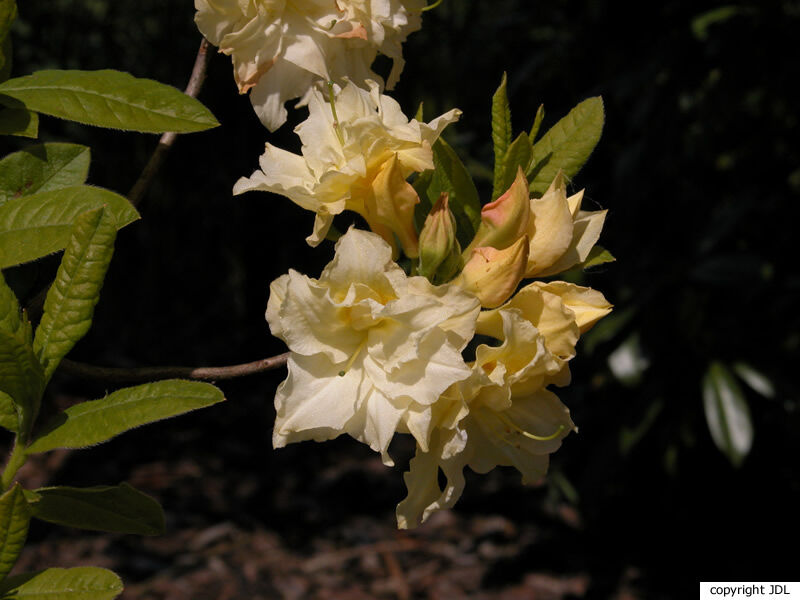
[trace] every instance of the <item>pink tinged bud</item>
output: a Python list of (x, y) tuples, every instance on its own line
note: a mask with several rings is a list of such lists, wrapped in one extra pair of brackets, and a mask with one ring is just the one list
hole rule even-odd
[(403, 248), (404, 253), (410, 258), (416, 258), (418, 254), (418, 241), (414, 223), (414, 209), (419, 200), (417, 193), (404, 177), (396, 153), (384, 163), (380, 171), (372, 182), (372, 194), (367, 197), (364, 215), (372, 230), (382, 236), (395, 249), (395, 235)]
[(481, 222), (475, 237), (465, 252), (466, 257), (475, 248), (488, 246), (498, 249), (506, 248), (517, 242), (518, 239), (526, 233), (528, 226), (530, 211), (530, 195), (527, 181), (521, 168), (518, 168), (516, 177), (509, 189), (496, 200), (484, 206), (481, 212)]
[(419, 274), (427, 278), (434, 283), (446, 282), (459, 270), (461, 261), (460, 254), (460, 247), (456, 238), (456, 221), (448, 206), (449, 198), (447, 193), (442, 193), (426, 219), (419, 237)]
[(523, 236), (517, 240), (515, 244), (501, 251), (491, 247), (483, 247), (473, 250), (460, 275), (453, 281), (466, 290), (476, 295), (484, 307), (491, 308), (498, 307), (514, 293), (524, 274), (528, 259), (529, 243), (527, 236)]

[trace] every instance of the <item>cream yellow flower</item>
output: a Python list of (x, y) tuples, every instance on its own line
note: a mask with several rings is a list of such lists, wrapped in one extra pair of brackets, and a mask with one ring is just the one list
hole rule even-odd
[[(477, 347), (471, 377), (455, 384), (445, 392), (436, 407), (433, 431), (428, 449), (419, 446), (404, 477), (409, 495), (397, 508), (398, 526), (402, 528), (416, 527), (435, 511), (453, 506), (462, 493), (464, 485), (463, 468), (468, 466), (478, 473), (485, 473), (497, 466), (513, 466), (522, 473), (523, 483), (535, 483), (546, 474), (550, 454), (558, 448), (562, 439), (575, 428), (568, 411), (555, 394), (545, 389), (548, 384), (565, 385), (570, 381), (566, 362), (573, 357), (578, 335), (611, 310), (600, 292), (562, 282), (547, 284), (536, 282), (524, 288), (501, 308), (481, 313), (475, 332), (502, 340), (501, 346), (481, 345)], [(439, 488), (438, 477), (440, 468), (446, 479), (444, 489)]]
[(250, 92), (251, 101), (261, 121), (273, 131), (286, 121), (285, 101), (300, 97), (299, 106), (306, 105), (314, 85), (331, 80), (341, 84), (346, 77), (362, 86), (369, 79), (381, 82), (380, 78), (370, 68), (379, 52), (394, 60), (387, 87), (393, 87), (403, 69), (402, 44), (408, 35), (421, 27), (422, 0), (195, 0), (195, 21), (202, 34), (222, 52), (232, 57), (234, 76), (240, 93)]
[(562, 272), (586, 260), (599, 237), (608, 211), (584, 211), (580, 209), (584, 190), (567, 197), (565, 178), (560, 171), (542, 198), (531, 198), (528, 191), (528, 184), (520, 168), (510, 188), (495, 201), (482, 207), (481, 223), (475, 237), (465, 251), (465, 258), (469, 258), (470, 252), (479, 247), (493, 247), (499, 251), (512, 245), (524, 236), (528, 236), (529, 252), (523, 278), (542, 277)]
[(449, 386), (471, 375), (460, 353), (473, 334), (480, 303), (474, 297), (451, 285), (433, 286), (423, 277), (408, 277), (392, 260), (390, 247), (379, 236), (352, 228), (337, 242), (335, 257), (317, 280), (292, 271), (272, 282), (266, 316), (273, 333), (289, 345), (288, 377), (277, 389), (275, 400), (277, 415), (272, 441), (276, 448), (298, 440), (328, 440), (346, 432), (381, 453), (385, 464), (393, 464), (386, 450), (395, 432), (412, 433), (420, 446), (427, 449), (433, 417), (432, 406)]
[(410, 174), (433, 168), (432, 145), (447, 125), (459, 119), (460, 111), (454, 109), (426, 124), (406, 117), (397, 102), (381, 93), (376, 82), (369, 82), (369, 92), (349, 82), (337, 95), (333, 106), (327, 103), (322, 93), (313, 90), (309, 106), (310, 116), (295, 129), (302, 142), (302, 155), (294, 154), (268, 144), (260, 160), (261, 170), (254, 172), (250, 178), (241, 178), (234, 186), (234, 195), (256, 189), (286, 196), (301, 207), (316, 213), (313, 232), (306, 240), (312, 246), (319, 244), (328, 232), (335, 215), (347, 210), (355, 211), (364, 217), (371, 228), (394, 247), (396, 235), (408, 257), (417, 257), (418, 242), (413, 220), (414, 206), (420, 199), (406, 179)]

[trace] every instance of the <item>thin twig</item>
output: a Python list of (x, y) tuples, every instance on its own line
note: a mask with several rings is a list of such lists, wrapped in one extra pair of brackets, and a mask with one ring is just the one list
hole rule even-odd
[[(175, 132), (165, 132), (161, 137), (148, 162), (128, 194), (128, 199), (133, 206), (138, 206), (164, 161), (177, 136)], [(207, 67), (213, 53), (209, 53), (209, 43), (204, 37), (200, 44), (190, 78), (184, 92), (188, 96), (196, 98), (205, 79)], [(27, 307), (29, 318), (36, 320), (41, 314), (43, 306), (50, 284), (48, 284), (31, 299)]]
[(222, 367), (188, 367), (178, 366), (127, 368), (100, 367), (65, 359), (61, 361), (60, 366), (63, 372), (82, 377), (107, 381), (113, 383), (147, 381), (160, 379), (177, 378), (199, 380), (211, 380), (215, 381), (241, 377), (275, 369), (285, 365), (289, 356), (289, 352), (247, 363)]
[[(157, 146), (143, 170), (140, 176), (128, 194), (128, 199), (134, 206), (138, 206), (150, 185), (154, 177), (159, 170), (176, 138), (177, 134), (173, 132), (166, 132), (161, 137)], [(201, 42), (190, 78), (184, 93), (193, 98), (197, 97), (206, 76), (206, 70), (212, 54), (208, 52), (210, 44), (204, 37)]]

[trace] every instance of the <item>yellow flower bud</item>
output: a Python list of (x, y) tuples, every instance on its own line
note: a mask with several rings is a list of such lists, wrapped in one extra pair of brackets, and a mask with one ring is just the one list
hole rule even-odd
[(513, 294), (524, 274), (528, 259), (529, 243), (527, 236), (523, 236), (511, 247), (501, 250), (490, 247), (483, 247), (474, 249), (461, 274), (452, 282), (476, 295), (484, 307), (493, 308), (499, 306)]
[(498, 249), (503, 249), (509, 247), (525, 234), (528, 228), (530, 209), (530, 195), (528, 189), (528, 183), (521, 168), (519, 168), (516, 177), (509, 189), (496, 200), (484, 206), (481, 212), (481, 222), (475, 237), (464, 253), (465, 257), (469, 257), (473, 249), (480, 247), (492, 247)]
[(447, 193), (442, 193), (427, 217), (419, 237), (419, 274), (427, 278), (434, 283), (447, 282), (460, 268), (461, 264), (460, 247), (456, 238), (456, 221), (448, 206), (449, 198)]

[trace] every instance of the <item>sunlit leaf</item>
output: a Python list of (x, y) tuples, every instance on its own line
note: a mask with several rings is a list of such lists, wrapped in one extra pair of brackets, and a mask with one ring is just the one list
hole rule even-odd
[(533, 165), (527, 174), (531, 191), (536, 194), (544, 193), (560, 169), (569, 178), (574, 177), (586, 162), (601, 137), (604, 121), (603, 100), (599, 97), (594, 97), (581, 102), (551, 128), (533, 146)]
[(89, 71), (69, 70), (47, 70), (8, 80), (0, 85), (0, 100), (3, 96), (21, 101), (30, 110), (77, 122), (102, 127), (153, 133), (172, 131), (182, 133), (200, 131), (215, 127), (219, 124), (212, 114), (198, 101), (173, 87), (148, 79), (135, 78), (129, 74), (112, 70)]
[(500, 179), (501, 192), (498, 196), (506, 192), (511, 186), (517, 174), (519, 168), (526, 173), (532, 157), (532, 147), (528, 135), (523, 132), (511, 143), (506, 154), (503, 170)]
[(750, 451), (753, 438), (753, 428), (748, 407), (741, 389), (733, 376), (721, 362), (715, 362), (710, 365), (703, 378), (703, 402), (706, 419), (712, 438), (717, 447), (731, 462), (734, 466), (739, 466)]
[(123, 590), (123, 584), (119, 577), (109, 570), (96, 567), (76, 567), (71, 569), (53, 568), (33, 573), (24, 573), (7, 578), (0, 586), (0, 600), (114, 600)]
[(13, 432), (17, 432), (19, 428), (19, 422), (17, 413), (14, 402), (10, 396), (4, 392), (0, 392), (0, 427)]
[(78, 216), (90, 210), (104, 206), (113, 217), (118, 229), (139, 218), (138, 214), (127, 199), (109, 190), (84, 185), (64, 188), (11, 199), (0, 206), (0, 269), (37, 259), (64, 248), (70, 238), (73, 223)]
[(45, 377), (47, 381), (61, 360), (86, 333), (89, 329), (108, 266), (113, 255), (116, 232), (114, 217), (102, 207), (80, 215), (76, 220), (71, 238), (67, 246), (55, 279), (48, 292), (44, 305), (44, 312), (34, 338), (33, 347), (45, 371)]
[(540, 129), (545, 113), (543, 104), (540, 104), (539, 108), (538, 108), (530, 131), (528, 135), (531, 142), (532, 143), (536, 142), (536, 138)]
[(507, 187), (503, 187), (506, 161), (506, 154), (511, 143), (512, 135), (511, 113), (507, 95), (507, 77), (504, 72), (500, 84), (492, 98), (491, 119), (494, 154), (494, 180), (492, 200), (497, 199)]
[(27, 147), (23, 150), (8, 155), (0, 161), (0, 205), (12, 198), (83, 184), (87, 178), (90, 161), (90, 148), (81, 145), (64, 143), (45, 143)]
[(765, 375), (747, 363), (742, 362), (738, 362), (733, 365), (734, 371), (752, 390), (767, 398), (775, 398), (775, 388), (771, 380)]
[(24, 545), (28, 530), (31, 513), (20, 484), (15, 484), (12, 488), (0, 496), (0, 581), (2, 581), (11, 570), (15, 563)]
[(595, 245), (590, 251), (586, 259), (580, 266), (581, 268), (586, 269), (607, 263), (616, 261), (616, 258), (607, 250), (601, 246)]
[(99, 486), (87, 488), (80, 488), (63, 486), (42, 488), (26, 493), (33, 515), (40, 520), (76, 528), (119, 533), (145, 535), (158, 535), (164, 532), (164, 515), (161, 506), (151, 497), (124, 483), (116, 486)]
[(212, 405), (224, 400), (222, 392), (211, 384), (193, 381), (166, 380), (119, 390), (102, 399), (86, 402), (70, 407), (47, 424), (27, 450), (30, 454), (58, 448), (80, 448), (102, 443), (128, 430), (153, 422)]

